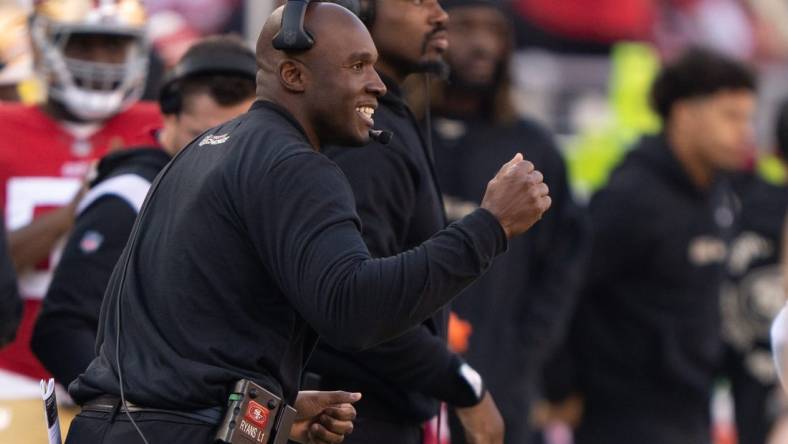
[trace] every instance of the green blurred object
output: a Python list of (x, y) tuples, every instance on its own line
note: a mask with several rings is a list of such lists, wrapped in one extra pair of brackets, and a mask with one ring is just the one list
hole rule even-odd
[(775, 186), (784, 186), (788, 185), (788, 170), (782, 160), (776, 155), (771, 154), (760, 157), (758, 160), (756, 168), (758, 175), (767, 182)]
[(653, 134), (659, 132), (661, 125), (660, 118), (651, 108), (649, 101), (650, 88), (660, 68), (660, 59), (655, 49), (647, 43), (633, 42), (616, 44), (611, 53), (611, 71), (609, 87), (609, 103), (611, 110), (610, 116), (603, 124), (580, 129), (579, 133), (567, 148), (567, 159), (570, 179), (574, 192), (580, 199), (587, 200), (592, 194), (606, 183), (610, 173), (627, 152), (632, 144), (645, 134)]

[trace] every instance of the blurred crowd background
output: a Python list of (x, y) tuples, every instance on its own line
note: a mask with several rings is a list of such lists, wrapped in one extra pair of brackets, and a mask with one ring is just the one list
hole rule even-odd
[[(619, 154), (641, 134), (658, 131), (659, 121), (648, 105), (648, 90), (663, 60), (671, 58), (693, 44), (708, 47), (752, 64), (758, 72), (758, 112), (755, 124), (758, 147), (766, 151), (775, 144), (774, 123), (779, 102), (788, 92), (788, 26), (788, 4), (779, 0), (570, 0), (559, 2), (544, 0), (510, 0), (515, 30), (516, 47), (511, 68), (514, 81), (515, 104), (520, 113), (539, 120), (559, 136), (569, 160), (573, 187), (580, 197), (585, 197), (602, 182), (607, 167), (589, 168), (589, 163), (615, 164)], [(145, 0), (149, 15), (148, 32), (153, 45), (152, 62), (145, 99), (154, 98), (164, 72), (173, 66), (188, 47), (202, 36), (231, 33), (243, 36), (252, 44), (265, 16), (273, 7), (273, 0)], [(1, 0), (3, 32), (0, 38), (4, 66), (0, 83), (9, 84), (21, 81), (22, 100), (30, 101), (40, 100), (40, 89), (27, 82), (33, 77), (31, 54), (25, 38), (25, 20), (18, 12), (30, 10), (32, 0)]]
[[(750, 65), (757, 75), (757, 113), (753, 122), (756, 148), (763, 155), (756, 168), (772, 183), (785, 185), (788, 177), (783, 164), (772, 157), (778, 142), (777, 115), (788, 94), (788, 1), (776, 0), (510, 0), (516, 44), (510, 66), (515, 112), (541, 123), (555, 135), (567, 166), (569, 182), (577, 202), (586, 203), (592, 194), (606, 183), (609, 173), (642, 135), (659, 132), (662, 122), (649, 105), (649, 90), (663, 63), (692, 46), (708, 47)], [(152, 43), (151, 64), (144, 99), (156, 100), (161, 80), (193, 43), (205, 35), (236, 33), (252, 45), (274, 2), (267, 0), (145, 0), (148, 13), (148, 34)], [(27, 28), (27, 15), (32, 7), (32, 0), (0, 0), (0, 93), (5, 101), (41, 102), (45, 89), (35, 78)], [(561, 402), (538, 404), (531, 418), (543, 430), (546, 442), (561, 444), (571, 443), (570, 429), (580, 413), (571, 399), (561, 396)], [(732, 444), (738, 442), (729, 376), (720, 376), (712, 405), (716, 444)], [(767, 300), (760, 301), (766, 318), (773, 317), (786, 300), (780, 287), (768, 293)], [(455, 322), (452, 337), (460, 350), (470, 327)], [(774, 387), (774, 370), (764, 369), (765, 386)], [(4, 413), (0, 408), (0, 430), (4, 424)], [(761, 359), (758, 365), (769, 366)]]

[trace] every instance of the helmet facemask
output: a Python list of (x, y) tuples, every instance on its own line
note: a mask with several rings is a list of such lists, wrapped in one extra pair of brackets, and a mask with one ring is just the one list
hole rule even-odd
[[(69, 113), (83, 121), (98, 121), (107, 119), (124, 110), (140, 99), (144, 89), (148, 66), (148, 45), (143, 28), (106, 25), (63, 24), (54, 22), (43, 16), (34, 16), (31, 23), (31, 32), (33, 43), (38, 53), (36, 66), (37, 72), (47, 83), (49, 97), (64, 106)], [(114, 39), (129, 40), (120, 50), (125, 52), (125, 57), (119, 57), (122, 61), (115, 63), (101, 62), (67, 56), (67, 47), (74, 39)]]

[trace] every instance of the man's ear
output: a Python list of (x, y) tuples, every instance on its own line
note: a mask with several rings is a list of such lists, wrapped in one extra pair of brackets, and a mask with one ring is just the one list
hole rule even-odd
[(307, 74), (304, 69), (304, 65), (292, 59), (287, 59), (279, 63), (279, 79), (284, 88), (289, 91), (299, 93), (304, 92), (305, 88)]

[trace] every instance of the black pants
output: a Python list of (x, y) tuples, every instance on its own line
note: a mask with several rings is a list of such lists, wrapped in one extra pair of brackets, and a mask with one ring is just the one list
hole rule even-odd
[[(130, 414), (150, 444), (177, 444), (184, 443), (213, 444), (217, 426), (175, 414), (164, 413), (136, 412)], [(97, 444), (101, 443), (114, 444), (139, 444), (143, 441), (124, 412), (114, 416), (110, 412), (82, 411), (71, 423), (66, 440), (66, 444)]]

